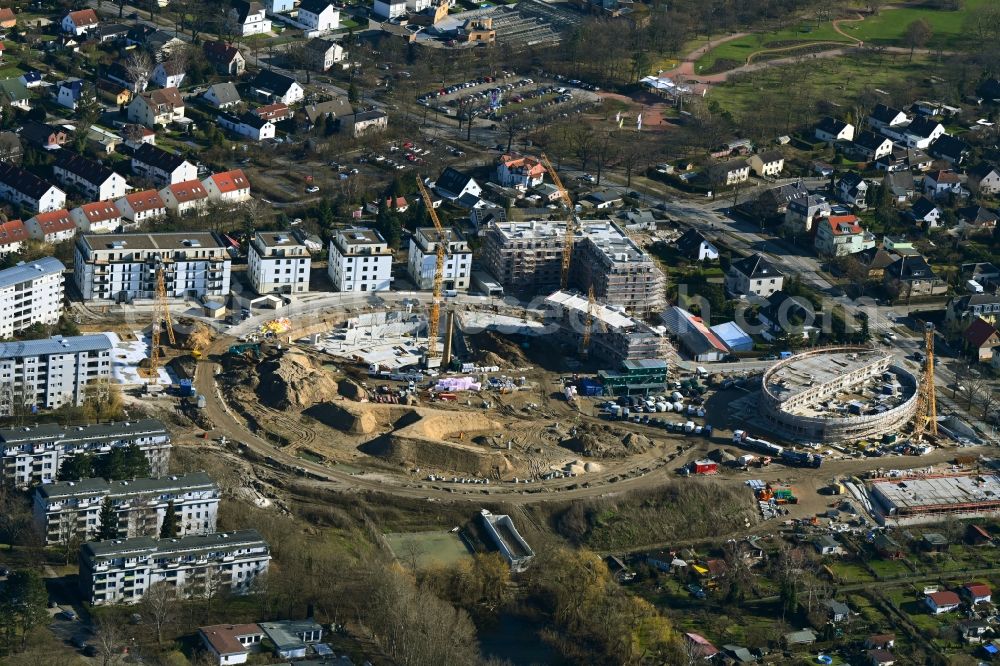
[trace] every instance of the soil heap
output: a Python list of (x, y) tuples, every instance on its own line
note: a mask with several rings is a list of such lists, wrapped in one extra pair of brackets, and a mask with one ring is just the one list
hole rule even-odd
[(282, 410), (291, 409), (302, 410), (318, 403), (328, 401), (339, 393), (338, 384), (313, 357), (303, 352), (295, 350), (287, 350), (276, 356), (272, 356), (261, 362), (258, 367), (259, 381), (257, 393), (261, 401), (268, 406)]

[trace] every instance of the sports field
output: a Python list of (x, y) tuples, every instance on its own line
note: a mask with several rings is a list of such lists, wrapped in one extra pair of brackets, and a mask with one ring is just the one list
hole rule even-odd
[(421, 569), (452, 566), (471, 555), (458, 533), (452, 532), (432, 531), (428, 532), (392, 533), (384, 535), (394, 555), (400, 563), (407, 567)]

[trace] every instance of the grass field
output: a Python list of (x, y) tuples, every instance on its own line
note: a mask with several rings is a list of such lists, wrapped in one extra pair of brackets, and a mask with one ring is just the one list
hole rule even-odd
[(387, 534), (386, 538), (394, 555), (403, 565), (420, 569), (451, 566), (471, 555), (458, 533), (433, 531), (429, 532), (395, 533)]
[[(970, 11), (992, 0), (966, 0), (963, 9), (958, 11), (946, 11), (918, 8), (885, 8), (878, 16), (868, 17), (863, 21), (841, 23), (841, 30), (857, 39), (869, 43), (903, 46), (902, 39), (908, 25), (915, 20), (924, 19), (932, 26), (933, 35), (928, 48), (961, 49), (963, 26)], [(771, 48), (826, 41), (848, 43), (853, 41), (835, 31), (831, 21), (818, 24), (814, 21), (808, 21), (791, 28), (772, 32), (751, 34), (722, 44), (703, 55), (695, 62), (695, 71), (708, 70), (718, 60), (723, 59), (743, 63), (751, 54)]]

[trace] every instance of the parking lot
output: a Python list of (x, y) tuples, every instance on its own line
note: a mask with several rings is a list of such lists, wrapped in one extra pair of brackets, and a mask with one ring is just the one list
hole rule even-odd
[[(457, 115), (460, 105), (468, 99), (473, 103), (472, 115), (481, 118), (499, 120), (512, 113), (522, 113), (532, 109), (544, 108), (575, 101), (596, 102), (596, 95), (580, 95), (586, 90), (585, 86), (596, 92), (598, 88), (575, 80), (571, 82), (536, 82), (533, 78), (521, 77), (505, 72), (500, 77), (483, 77), (450, 85), (424, 94), (419, 97), (417, 102), (453, 117)], [(490, 104), (494, 96), (498, 97), (500, 106), (494, 110)]]

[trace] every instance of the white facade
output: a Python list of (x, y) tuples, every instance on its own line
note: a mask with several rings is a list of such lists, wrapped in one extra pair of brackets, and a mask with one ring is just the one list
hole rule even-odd
[[(436, 270), (437, 248), (440, 241), (440, 235), (435, 228), (418, 228), (410, 239), (408, 261), (408, 272), (419, 290), (432, 290)], [(443, 276), (443, 289), (465, 291), (469, 288), (471, 276), (472, 254), (467, 241), (456, 231), (446, 230), (446, 251)]]
[(160, 218), (166, 215), (166, 207), (157, 190), (146, 190), (131, 194), (115, 202), (124, 220), (128, 221), (128, 227), (137, 227), (143, 223)]
[(406, 0), (374, 0), (373, 5), (373, 13), (376, 15), (385, 19), (391, 19), (406, 15), (407, 11), (407, 4)]
[(248, 250), (248, 272), (252, 286), (258, 294), (287, 293), (308, 293), (311, 267), (311, 257), (305, 245), (295, 240), (288, 232), (258, 232)]
[(325, 0), (319, 0), (315, 2), (304, 2), (299, 6), (298, 15), (298, 22), (310, 29), (322, 32), (336, 30), (340, 24), (340, 15), (333, 5)]
[(174, 539), (156, 539), (145, 537), (88, 543), (81, 548), (80, 561), (81, 591), (92, 606), (139, 602), (150, 587), (161, 582), (169, 583), (181, 597), (204, 597), (221, 593), (239, 595), (248, 594), (255, 578), (267, 572), (271, 557), (269, 547), (256, 530), (242, 530), (234, 532), (187, 536)]
[(261, 141), (274, 138), (276, 128), (270, 121), (262, 120), (251, 114), (247, 114), (242, 117), (237, 117), (223, 114), (217, 118), (217, 124), (221, 127), (230, 131), (241, 137), (256, 141)]
[(250, 192), (250, 184), (243, 171), (239, 169), (215, 174), (201, 181), (208, 195), (209, 200), (221, 202), (226, 204), (235, 205), (248, 201), (251, 197)]
[[(101, 455), (113, 449), (136, 445), (148, 459), (152, 475), (167, 474), (171, 444), (170, 435), (162, 422), (152, 419), (131, 422), (64, 427), (49, 423), (25, 427), (0, 429), (0, 480), (20, 488), (55, 479), (60, 466), (65, 459), (84, 454)], [(108, 341), (108, 355), (110, 358), (110, 341)]]
[(231, 275), (231, 260), (224, 244), (213, 233), (191, 232), (181, 233), (82, 235), (77, 239), (75, 250), (74, 278), (84, 300), (130, 301), (134, 299), (151, 299), (155, 297), (157, 275), (160, 265), (165, 270), (164, 279), (168, 296), (174, 298), (213, 296), (225, 296), (229, 294)]
[(72, 239), (76, 235), (77, 227), (70, 214), (66, 209), (37, 214), (26, 221), (25, 225), (31, 237), (49, 244), (55, 244)]
[(159, 194), (166, 208), (181, 216), (198, 213), (208, 205), (208, 194), (201, 181), (197, 180), (192, 180), (171, 185), (160, 190)]
[(60, 209), (65, 206), (66, 198), (65, 192), (15, 165), (8, 163), (0, 163), (0, 198), (12, 204), (19, 204), (33, 212), (46, 212)]
[(172, 503), (177, 520), (178, 536), (215, 533), (220, 493), (218, 486), (203, 472), (179, 476), (113, 481), (93, 478), (42, 485), (34, 490), (33, 515), (36, 526), (48, 545), (62, 543), (73, 537), (86, 541), (92, 540), (101, 528), (101, 510), (105, 501), (109, 501), (116, 512), (117, 539), (144, 536), (158, 537), (168, 508)]
[(96, 201), (105, 201), (124, 197), (129, 187), (126, 179), (117, 173), (83, 158), (70, 160), (70, 164), (79, 164), (85, 166), (91, 165), (95, 168), (89, 172), (84, 169), (75, 170), (59, 162), (53, 165), (53, 175), (59, 183), (68, 187), (76, 187), (89, 198)]
[(265, 17), (265, 11), (263, 7), (254, 2), (249, 2), (250, 10), (240, 23), (239, 15), (236, 9), (230, 10), (235, 16), (240, 25), (241, 33), (243, 37), (268, 33), (271, 31), (272, 24), (270, 20)]
[(152, 73), (151, 81), (162, 88), (176, 88), (180, 86), (187, 75), (183, 70), (179, 70), (168, 61), (164, 61), (157, 64)]
[(110, 201), (103, 201), (87, 204), (73, 209), (70, 214), (77, 228), (81, 231), (88, 233), (111, 233), (120, 227), (122, 223), (121, 213), (116, 204)]
[(363, 228), (339, 230), (336, 237), (330, 241), (328, 256), (328, 272), (335, 288), (339, 291), (384, 291), (389, 289), (392, 281), (391, 271), (392, 261), (392, 254), (385, 240), (374, 230)]
[(15, 332), (23, 330), (34, 324), (54, 325), (58, 322), (63, 310), (64, 287), (63, 280), (63, 272), (65, 268), (59, 260), (51, 257), (45, 257), (29, 264), (23, 262), (11, 268), (0, 271), (0, 338), (11, 338)]

